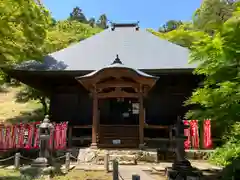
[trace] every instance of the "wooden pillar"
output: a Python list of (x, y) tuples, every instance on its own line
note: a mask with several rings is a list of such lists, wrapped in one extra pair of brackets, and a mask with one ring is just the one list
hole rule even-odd
[(144, 117), (145, 119), (144, 115), (145, 117), (144, 108), (143, 101), (143, 97), (144, 96), (140, 95), (139, 100), (139, 143), (140, 141), (139, 147), (143, 147), (144, 145)]
[(74, 127), (70, 126), (68, 128), (68, 148), (71, 148), (72, 146), (72, 128)]
[(92, 118), (92, 139), (91, 148), (97, 148), (97, 131), (98, 127), (97, 129), (98, 123), (98, 100), (97, 95), (95, 92), (93, 95), (93, 109), (92, 113), (93, 111)]

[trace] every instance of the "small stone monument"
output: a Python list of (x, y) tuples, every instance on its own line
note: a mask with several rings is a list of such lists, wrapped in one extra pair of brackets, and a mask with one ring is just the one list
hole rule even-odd
[(20, 170), (23, 175), (30, 176), (34, 178), (37, 178), (41, 176), (48, 175), (53, 171), (53, 168), (49, 166), (49, 162), (48, 160), (50, 156), (48, 144), (50, 138), (50, 134), (51, 130), (55, 127), (50, 123), (49, 117), (47, 114), (41, 124), (40, 123), (39, 130), (40, 148), (39, 157), (33, 161), (32, 165), (30, 166), (26, 166), (20, 169)]
[(170, 168), (166, 168), (166, 175), (168, 179), (169, 180), (200, 180), (201, 175), (202, 176), (200, 171), (192, 167), (190, 161), (189, 161), (185, 158), (185, 154), (184, 143), (186, 137), (184, 135), (184, 129), (189, 127), (184, 125), (180, 117), (178, 117), (177, 122), (173, 129), (175, 133), (174, 138), (175, 152), (176, 156), (175, 160)]

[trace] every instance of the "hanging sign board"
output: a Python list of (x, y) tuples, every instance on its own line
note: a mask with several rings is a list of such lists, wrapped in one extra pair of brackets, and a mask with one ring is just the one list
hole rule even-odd
[(133, 103), (132, 106), (132, 113), (135, 114), (139, 114), (139, 103)]
[(114, 140), (111, 142), (115, 145), (121, 144), (121, 140), (119, 139), (115, 140)]

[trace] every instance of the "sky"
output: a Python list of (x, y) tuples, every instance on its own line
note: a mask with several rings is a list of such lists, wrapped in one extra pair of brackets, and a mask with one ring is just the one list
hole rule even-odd
[(53, 17), (58, 20), (62, 20), (67, 18), (72, 10), (76, 6), (80, 7), (87, 18), (93, 17), (97, 19), (100, 15), (105, 13), (108, 17), (109, 21), (117, 23), (122, 22), (126, 23), (130, 22), (130, 23), (139, 21), (140, 28), (152, 28), (157, 30), (159, 27), (169, 20), (179, 20), (186, 21), (191, 19), (194, 11), (199, 7), (202, 0), (42, 0), (43, 3), (52, 14)]

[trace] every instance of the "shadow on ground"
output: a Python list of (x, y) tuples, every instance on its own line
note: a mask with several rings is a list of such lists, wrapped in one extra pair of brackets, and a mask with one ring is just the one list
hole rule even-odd
[[(216, 170), (202, 170), (203, 174), (203, 176), (202, 180), (219, 180), (219, 173), (222, 171)], [(145, 172), (153, 178), (157, 180), (161, 180), (166, 179), (165, 172), (166, 171), (153, 171), (155, 172), (149, 171), (143, 171)]]
[(20, 115), (12, 118), (6, 119), (6, 121), (5, 122), (13, 124), (24, 123), (33, 122), (42, 121), (44, 118), (44, 113), (42, 108), (39, 108), (35, 110), (30, 112), (20, 112)]
[(0, 86), (0, 93), (5, 93), (9, 92), (7, 88), (2, 86)]
[(0, 177), (0, 180), (24, 180), (19, 176), (8, 176), (10, 177), (4, 176), (6, 177)]

